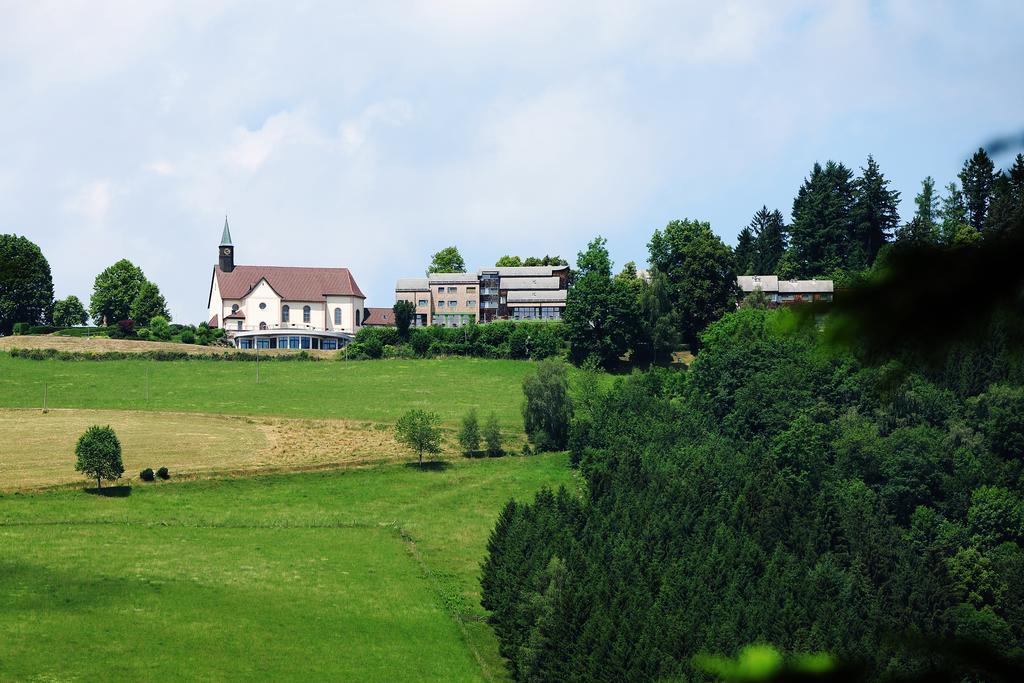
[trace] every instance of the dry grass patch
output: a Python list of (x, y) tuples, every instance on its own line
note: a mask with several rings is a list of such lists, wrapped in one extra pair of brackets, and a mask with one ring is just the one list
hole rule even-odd
[[(13, 348), (24, 349), (54, 349), (58, 351), (96, 353), (116, 352), (127, 353), (136, 353), (160, 351), (186, 353), (193, 355), (204, 355), (243, 352), (254, 353), (254, 352), (222, 346), (207, 346), (180, 343), (123, 339), (72, 337), (53, 335), (20, 335), (0, 338), (0, 351), (9, 351)], [(297, 351), (285, 349), (283, 350), (261, 350), (259, 355), (286, 355)], [(335, 357), (336, 351), (317, 351), (309, 350), (307, 354), (328, 358)]]
[(79, 436), (92, 424), (110, 425), (121, 439), (126, 478), (136, 478), (143, 468), (167, 466), (174, 475), (202, 474), (266, 469), (285, 470), (337, 465), (358, 465), (410, 458), (394, 440), (390, 426), (357, 421), (268, 418), (176, 413), (64, 409), (44, 413), (38, 410), (0, 409), (0, 444), (5, 444), (0, 459), (0, 489), (28, 488), (85, 481), (74, 469), (74, 447)]

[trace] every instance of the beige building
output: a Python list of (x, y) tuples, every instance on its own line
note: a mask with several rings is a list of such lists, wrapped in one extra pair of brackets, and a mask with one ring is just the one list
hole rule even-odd
[(832, 280), (780, 280), (776, 275), (748, 275), (737, 277), (737, 283), (745, 296), (759, 288), (764, 293), (772, 305), (787, 305), (797, 303), (816, 301), (831, 301), (834, 293), (834, 285)]
[(209, 326), (214, 327), (222, 326), (238, 348), (331, 350), (347, 344), (362, 325), (365, 317), (365, 297), (347, 268), (320, 268), (234, 265), (234, 250), (226, 219), (219, 249), (219, 260), (212, 273), (208, 304)]
[(501, 319), (528, 320), (560, 320), (565, 306), (569, 271), (568, 266), (532, 266), (528, 267), (496, 267), (471, 273), (433, 273), (423, 278), (402, 278), (396, 282), (396, 301), (410, 301), (415, 307), (413, 326), (439, 325), (444, 326), (458, 326)]

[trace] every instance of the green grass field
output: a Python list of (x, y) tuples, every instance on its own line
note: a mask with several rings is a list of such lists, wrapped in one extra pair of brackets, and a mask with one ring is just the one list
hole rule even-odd
[(531, 362), (460, 358), (429, 360), (333, 361), (311, 362), (260, 362), (260, 384), (256, 385), (254, 363), (210, 361), (33, 361), (0, 353), (0, 407), (42, 407), (45, 386), (48, 407), (199, 412), (226, 414), (345, 419), (392, 422), (408, 408), (421, 408), (438, 413), (447, 425), (452, 426), (473, 406), (484, 416), (493, 410), (504, 428), (521, 427), (521, 380), (534, 366)]
[(126, 497), (99, 497), (76, 490), (0, 495), (0, 679), (7, 680), (225, 680), (501, 680), (506, 674), (479, 602), (478, 576), (488, 534), (502, 505), (510, 497), (525, 499), (542, 486), (576, 485), (564, 455), (456, 461), (439, 472), (392, 464), (371, 469), (139, 485)]

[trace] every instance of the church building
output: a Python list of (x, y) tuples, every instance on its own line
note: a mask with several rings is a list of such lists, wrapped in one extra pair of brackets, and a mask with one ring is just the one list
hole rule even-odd
[(219, 250), (218, 264), (213, 268), (208, 303), (210, 327), (222, 326), (237, 348), (252, 349), (335, 350), (352, 341), (365, 320), (365, 297), (347, 268), (321, 268), (235, 265), (235, 252), (226, 218)]

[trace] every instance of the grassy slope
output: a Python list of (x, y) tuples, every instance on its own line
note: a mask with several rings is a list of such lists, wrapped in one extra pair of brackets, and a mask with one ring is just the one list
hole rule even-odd
[(100, 498), (69, 490), (30, 495), (0, 495), (0, 584), (7, 594), (0, 602), (0, 678), (40, 674), (61, 678), (249, 678), (310, 678), (345, 680), (456, 680), (504, 676), (493, 635), (480, 618), (478, 573), (488, 534), (499, 509), (509, 497), (527, 498), (542, 485), (573, 484), (564, 456), (459, 461), (444, 471), (424, 471), (395, 464), (367, 470), (284, 475), (138, 486), (128, 498)]
[[(392, 422), (408, 408), (422, 408), (438, 413), (448, 426), (453, 426), (470, 407), (476, 407), (484, 417), (493, 409), (503, 427), (521, 429), (521, 380), (532, 367), (530, 362), (480, 359), (398, 360), (346, 362), (276, 362), (260, 364), (261, 384), (255, 385), (255, 364), (240, 362), (202, 361), (31, 361), (0, 353), (0, 407), (41, 407), (45, 383), (49, 408), (142, 409), (253, 415), (270, 415)], [(147, 368), (149, 373), (149, 401), (145, 400)]]

